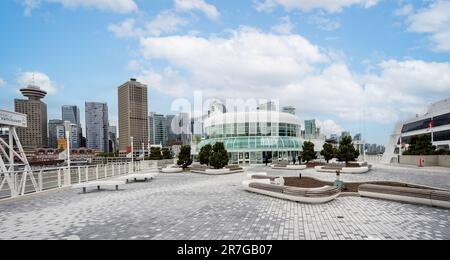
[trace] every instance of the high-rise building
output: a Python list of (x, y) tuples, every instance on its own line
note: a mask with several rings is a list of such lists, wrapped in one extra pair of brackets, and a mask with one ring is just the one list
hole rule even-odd
[(49, 148), (54, 148), (54, 149), (58, 148), (58, 126), (63, 126), (64, 121), (57, 119), (52, 119), (54, 120), (50, 120), (48, 124), (49, 140)]
[(131, 137), (134, 137), (134, 147), (140, 147), (144, 144), (148, 144), (148, 100), (147, 85), (140, 83), (136, 79), (132, 79), (125, 83), (118, 88), (118, 98), (119, 120), (119, 147), (120, 151), (127, 151), (131, 145)]
[(292, 106), (285, 106), (287, 107), (283, 107), (282, 110), (283, 113), (288, 113), (294, 115), (296, 115), (296, 108)]
[(48, 146), (47, 115), (47, 105), (41, 100), (46, 96), (47, 92), (36, 86), (29, 86), (20, 90), (23, 95), (28, 98), (27, 100), (21, 99), (15, 99), (15, 111), (27, 115), (27, 120), (28, 128), (18, 128), (17, 132), (23, 146), (31, 148), (43, 148)]
[(108, 152), (109, 150), (109, 130), (108, 111), (108, 107), (106, 103), (90, 102), (86, 102), (85, 104), (86, 134), (87, 148), (97, 150), (97, 151)]
[(81, 124), (80, 117), (80, 109), (77, 107), (79, 106), (71, 105), (66, 105), (62, 106), (62, 121), (68, 121), (73, 124), (79, 125)]
[[(65, 137), (66, 140), (69, 139), (71, 149), (75, 149), (80, 147), (79, 138), (79, 126), (68, 121), (66, 121), (62, 124), (64, 125)], [(69, 137), (67, 136), (67, 132), (69, 132)]]
[(153, 145), (158, 145), (167, 146), (168, 139), (167, 128), (167, 118), (163, 115), (158, 114), (154, 113), (150, 113), (149, 118), (149, 136), (150, 144)]
[(172, 126), (173, 120), (177, 117), (174, 115), (167, 115), (166, 118), (166, 130), (167, 134), (168, 144), (169, 145), (179, 144), (181, 142), (181, 138), (174, 130)]
[(118, 150), (117, 133), (117, 127), (115, 126), (109, 126), (109, 151), (110, 153), (117, 152)]
[(278, 110), (277, 105), (275, 102), (271, 101), (260, 105), (257, 109), (257, 110), (266, 111), (276, 111)]
[(62, 107), (62, 121), (65, 122), (69, 122), (78, 126), (77, 132), (78, 134), (77, 138), (76, 147), (70, 147), (73, 148), (78, 148), (82, 146), (83, 131), (81, 127), (80, 110), (78, 106), (72, 105), (65, 105), (63, 106)]
[(305, 138), (308, 139), (315, 138), (317, 134), (317, 131), (316, 120), (305, 120)]

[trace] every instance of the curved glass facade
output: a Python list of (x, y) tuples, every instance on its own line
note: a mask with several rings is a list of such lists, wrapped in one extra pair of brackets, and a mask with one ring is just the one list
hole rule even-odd
[(240, 136), (270, 136), (293, 137), (299, 137), (301, 133), (300, 132), (300, 125), (291, 124), (283, 123), (236, 123), (232, 124), (215, 125), (210, 127), (205, 127), (206, 136), (207, 139), (212, 138), (239, 137)]
[(204, 140), (197, 146), (196, 151), (197, 154), (204, 145), (213, 145), (218, 142), (223, 142), (229, 154), (231, 164), (263, 164), (265, 158), (274, 161), (286, 160), (291, 161), (293, 157), (297, 157), (300, 150), (303, 144), (301, 137), (301, 128), (300, 123), (294, 125), (291, 119), (289, 123), (279, 122), (246, 122), (219, 124), (213, 124), (205, 127), (206, 140)]

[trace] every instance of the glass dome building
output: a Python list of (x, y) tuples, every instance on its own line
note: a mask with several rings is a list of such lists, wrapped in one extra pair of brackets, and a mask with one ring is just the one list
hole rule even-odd
[(223, 142), (229, 154), (230, 164), (263, 164), (265, 158), (275, 161), (287, 160), (291, 161), (294, 156), (297, 157), (303, 143), (301, 136), (301, 124), (299, 119), (293, 114), (268, 111), (259, 111), (257, 112), (245, 112), (218, 114), (206, 119), (204, 123), (205, 139), (196, 148), (194, 154), (198, 154), (201, 148), (208, 144), (214, 145), (217, 142)]

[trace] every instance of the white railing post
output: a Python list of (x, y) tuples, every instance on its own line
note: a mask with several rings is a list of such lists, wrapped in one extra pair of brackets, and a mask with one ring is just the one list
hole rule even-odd
[(104, 170), (105, 180), (108, 176), (107, 173), (107, 169), (106, 165), (103, 165)]
[(60, 189), (61, 185), (61, 169), (63, 168), (59, 168), (57, 174), (57, 180), (58, 186)]
[(78, 170), (78, 176), (79, 180), (78, 183), (81, 183), (81, 168), (79, 165)]
[(71, 168), (69, 167), (68, 166), (65, 172), (64, 170), (64, 187), (72, 186), (71, 185)]
[(38, 174), (39, 190), (40, 191), (42, 192), (43, 190), (43, 169), (41, 169)]
[(87, 165), (85, 168), (85, 182), (88, 182), (89, 180), (89, 168)]
[(99, 167), (100, 166), (96, 165), (96, 180), (100, 179), (99, 178)]

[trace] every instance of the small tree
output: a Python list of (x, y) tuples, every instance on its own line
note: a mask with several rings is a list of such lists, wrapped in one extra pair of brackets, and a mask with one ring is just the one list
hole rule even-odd
[(315, 147), (314, 143), (307, 141), (305, 142), (304, 142), (302, 150), (300, 153), (301, 158), (308, 163), (313, 160), (317, 159), (317, 155), (314, 148)]
[(327, 163), (334, 158), (335, 158), (336, 152), (336, 151), (332, 144), (326, 143), (325, 143), (323, 147), (323, 149), (320, 153), (324, 158), (327, 162)]
[(173, 155), (170, 149), (166, 148), (165, 147), (162, 151), (162, 158), (165, 159), (173, 159)]
[(216, 169), (220, 169), (228, 165), (229, 159), (228, 153), (226, 149), (225, 148), (224, 143), (218, 142), (212, 147), (212, 151), (209, 160), (210, 165), (214, 167)]
[(161, 150), (159, 147), (151, 147), (150, 152), (150, 160), (160, 160), (162, 159)]
[(191, 146), (189, 145), (183, 145), (181, 148), (177, 163), (180, 166), (184, 169), (185, 169), (192, 164), (193, 161), (191, 157)]
[(411, 138), (411, 141), (409, 147), (407, 151), (405, 151), (404, 155), (431, 155), (435, 154), (436, 150), (436, 147), (432, 145), (431, 139), (431, 135), (422, 135), (420, 136), (415, 136)]
[(209, 165), (209, 158), (211, 154), (213, 148), (210, 144), (206, 144), (208, 145), (203, 146), (200, 151), (198, 157), (200, 164), (205, 165)]
[(353, 143), (352, 137), (348, 136), (345, 136), (340, 142), (339, 147), (337, 150), (337, 158), (342, 162), (346, 162), (347, 165), (349, 161), (356, 161), (360, 154), (358, 150), (355, 147)]

